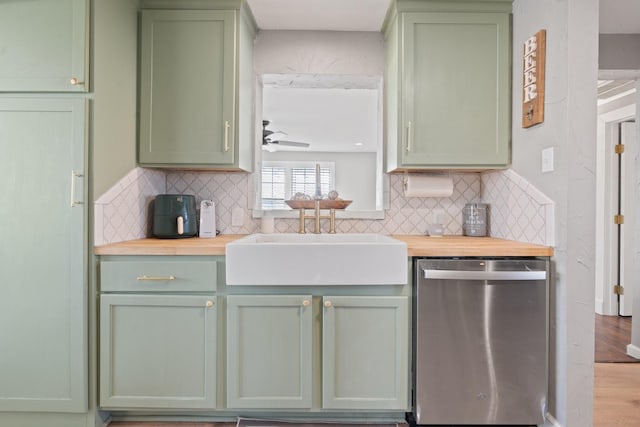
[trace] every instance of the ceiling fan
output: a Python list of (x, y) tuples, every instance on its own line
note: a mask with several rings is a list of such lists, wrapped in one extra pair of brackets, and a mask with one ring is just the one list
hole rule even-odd
[(273, 137), (273, 135), (279, 134), (284, 135), (288, 135), (284, 132), (280, 131), (272, 131), (265, 128), (270, 124), (270, 120), (263, 120), (262, 125), (263, 123), (263, 148), (273, 147), (273, 144), (277, 144), (279, 146), (289, 146), (296, 147), (307, 148), (311, 145), (309, 143), (293, 141), (281, 140)]

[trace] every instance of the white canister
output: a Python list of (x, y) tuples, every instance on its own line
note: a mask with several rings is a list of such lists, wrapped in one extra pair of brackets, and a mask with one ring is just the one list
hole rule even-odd
[(216, 237), (216, 228), (215, 205), (212, 200), (202, 200), (200, 206), (199, 238), (212, 238)]
[(275, 224), (274, 217), (272, 216), (266, 216), (266, 215), (262, 217), (261, 222), (261, 233), (264, 234), (269, 234), (274, 233)]

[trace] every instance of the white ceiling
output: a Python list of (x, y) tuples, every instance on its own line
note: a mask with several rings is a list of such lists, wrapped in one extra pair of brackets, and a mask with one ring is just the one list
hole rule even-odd
[(599, 33), (604, 34), (640, 34), (640, 0), (600, 0), (600, 26)]
[(316, 30), (339, 31), (380, 31), (391, 0), (248, 0), (249, 5), (256, 19), (259, 28), (266, 30)]
[[(259, 27), (266, 30), (318, 30), (341, 31), (380, 31), (390, 0), (248, 0)], [(617, 33), (634, 34), (640, 34), (640, 0), (600, 0), (600, 33), (609, 34)]]

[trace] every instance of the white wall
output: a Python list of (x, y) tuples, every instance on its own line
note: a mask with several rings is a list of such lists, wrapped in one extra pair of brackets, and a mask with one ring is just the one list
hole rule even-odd
[[(513, 169), (556, 202), (555, 215), (556, 241), (551, 299), (551, 377), (549, 410), (560, 424), (569, 427), (592, 426), (593, 389), (594, 315), (594, 279), (596, 102), (598, 30), (598, 0), (515, 0), (513, 18), (513, 129), (512, 137)], [(522, 48), (524, 41), (541, 29), (547, 29), (545, 123), (524, 130), (520, 125), (522, 76)], [(547, 147), (555, 147), (555, 171), (543, 175), (540, 171), (541, 150)]]
[(384, 41), (381, 33), (373, 32), (303, 31), (261, 31), (256, 38), (254, 56), (256, 74), (283, 74), (304, 73), (383, 75), (385, 59), (384, 54)]

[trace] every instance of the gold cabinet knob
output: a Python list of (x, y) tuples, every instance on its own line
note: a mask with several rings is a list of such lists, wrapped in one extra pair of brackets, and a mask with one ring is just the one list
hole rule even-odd
[(206, 303), (206, 307), (210, 308), (211, 307), (214, 305), (214, 302), (210, 300), (209, 299)]
[(324, 302), (324, 306), (328, 308), (332, 306), (332, 302), (329, 300), (328, 300)]
[(309, 299), (304, 299), (302, 303), (303, 306), (306, 307), (310, 306), (311, 302)]

